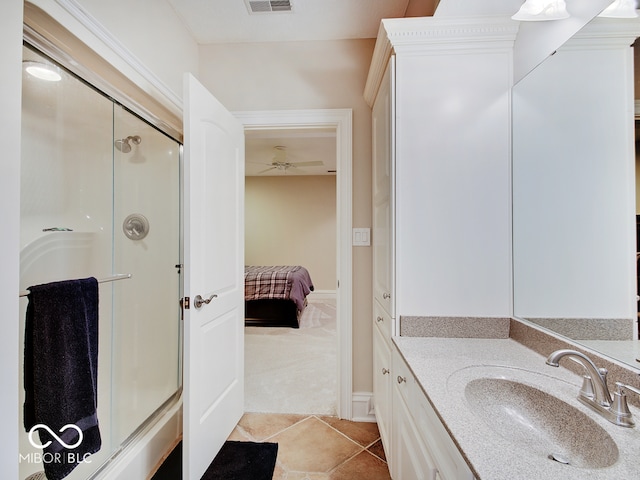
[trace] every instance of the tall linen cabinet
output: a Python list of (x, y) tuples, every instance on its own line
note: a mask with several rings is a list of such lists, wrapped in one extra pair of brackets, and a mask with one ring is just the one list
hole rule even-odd
[[(420, 397), (419, 385), (415, 385), (394, 348), (391, 336), (402, 334), (402, 320), (411, 317), (510, 317), (511, 313), (511, 118), (512, 54), (517, 25), (503, 18), (445, 19), (428, 17), (382, 20), (364, 96), (372, 108), (373, 166), (373, 381), (375, 414), (393, 477), (412, 475), (427, 478), (471, 478), (463, 464), (459, 473), (442, 476), (427, 450), (406, 439), (432, 433), (414, 430), (420, 419), (412, 418), (411, 399)], [(403, 388), (417, 390), (415, 395), (398, 394)]]

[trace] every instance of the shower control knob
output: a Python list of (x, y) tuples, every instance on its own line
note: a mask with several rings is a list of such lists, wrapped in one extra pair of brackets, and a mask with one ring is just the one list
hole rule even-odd
[(147, 219), (144, 215), (140, 214), (131, 214), (124, 219), (123, 226), (123, 231), (125, 235), (128, 238), (132, 240), (141, 240), (145, 238), (149, 232), (149, 223)]

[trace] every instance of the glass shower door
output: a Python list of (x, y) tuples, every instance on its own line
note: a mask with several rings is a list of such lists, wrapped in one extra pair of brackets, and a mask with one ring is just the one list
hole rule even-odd
[[(126, 280), (99, 283), (97, 412), (102, 443), (100, 450), (78, 465), (67, 478), (73, 480), (89, 479), (125, 445), (133, 444), (139, 438), (134, 434), (159, 417), (156, 412), (178, 396), (181, 386), (181, 328), (179, 303), (181, 289), (180, 200), (180, 163), (181, 145), (29, 46), (25, 46), (23, 53), (22, 146), (21, 169), (21, 230), (20, 291), (26, 291), (31, 285), (90, 277), (109, 280), (116, 274), (132, 275)], [(32, 442), (20, 418), (20, 478), (27, 478), (43, 470), (42, 449)], [(59, 75), (56, 82), (30, 74), (26, 67), (48, 68)], [(26, 292), (20, 302), (20, 344), (24, 346), (25, 314), (28, 301)], [(24, 403), (24, 388), (21, 384), (19, 402)]]
[(114, 443), (119, 444), (131, 435), (135, 429), (179, 389), (181, 384), (180, 343), (179, 321), (180, 271), (179, 223), (180, 219), (179, 163), (180, 145), (117, 104), (114, 109), (114, 239), (114, 271), (132, 274), (131, 279), (114, 286), (114, 315), (113, 334), (114, 348), (112, 392)]
[[(60, 68), (40, 53), (25, 46), (23, 50), (21, 190), (20, 212), (21, 216), (20, 289), (26, 292), (30, 286), (57, 281), (90, 277), (103, 278), (112, 274), (112, 194), (113, 102)], [(99, 286), (99, 325), (97, 406), (102, 445), (100, 450), (78, 466), (68, 478), (86, 478), (111, 456), (111, 377), (112, 345), (111, 330), (112, 320), (111, 283)], [(24, 427), (21, 406), (20, 431), (20, 478), (24, 479), (43, 470), (45, 461), (38, 456), (43, 451), (32, 442)], [(20, 298), (20, 345), (24, 346), (25, 320), (28, 297)], [(20, 406), (24, 403), (25, 393), (21, 371)], [(41, 70), (52, 72), (50, 77), (38, 76)], [(21, 350), (21, 363), (25, 354)]]

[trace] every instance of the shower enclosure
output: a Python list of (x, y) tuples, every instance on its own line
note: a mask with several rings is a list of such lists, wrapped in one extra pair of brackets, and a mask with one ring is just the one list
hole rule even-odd
[[(28, 286), (61, 280), (94, 277), (100, 281), (99, 290), (98, 418), (102, 441), (102, 450), (83, 461), (67, 478), (84, 479), (95, 477), (119, 453), (130, 447), (142, 431), (178, 400), (181, 387), (181, 329), (179, 299), (181, 290), (180, 199), (180, 144), (89, 85), (67, 72), (28, 44), (23, 50), (22, 146), (21, 173), (21, 229), (20, 288), (25, 297), (21, 299), (20, 328), (23, 335)], [(20, 420), (20, 479), (35, 478), (43, 468)], [(20, 403), (25, 399), (21, 387)]]

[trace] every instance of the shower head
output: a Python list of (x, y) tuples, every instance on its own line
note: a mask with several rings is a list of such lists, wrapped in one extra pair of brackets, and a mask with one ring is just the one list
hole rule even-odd
[(123, 139), (119, 139), (114, 142), (116, 148), (123, 153), (129, 153), (132, 148), (131, 143), (138, 146), (141, 142), (141, 137), (137, 135), (134, 136), (129, 136)]

